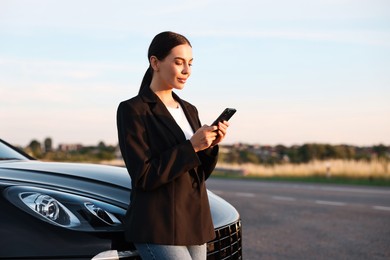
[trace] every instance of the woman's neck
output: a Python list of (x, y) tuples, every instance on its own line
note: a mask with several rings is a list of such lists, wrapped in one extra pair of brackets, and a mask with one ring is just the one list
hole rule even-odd
[(153, 85), (149, 86), (152, 90), (160, 99), (164, 104), (167, 107), (176, 108), (179, 106), (178, 102), (174, 99), (172, 93), (172, 89), (160, 89), (153, 87)]

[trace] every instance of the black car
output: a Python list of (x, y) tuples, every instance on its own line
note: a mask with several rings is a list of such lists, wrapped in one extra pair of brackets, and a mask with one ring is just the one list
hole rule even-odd
[[(131, 182), (129, 175), (124, 167), (89, 164), (46, 162), (38, 161), (21, 151), (0, 139), (0, 259), (140, 259), (133, 245), (124, 242), (122, 221), (129, 203)], [(208, 259), (242, 259), (241, 234), (241, 224), (239, 214), (234, 207), (218, 196), (208, 191), (216, 238), (208, 243)]]

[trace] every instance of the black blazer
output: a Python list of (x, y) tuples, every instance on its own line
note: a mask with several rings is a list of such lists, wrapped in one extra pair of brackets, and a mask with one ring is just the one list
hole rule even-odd
[[(217, 163), (218, 146), (196, 153), (195, 152), (190, 141), (186, 139), (184, 134), (162, 102), (150, 88), (145, 88), (139, 95), (120, 103), (117, 112), (117, 121), (119, 144), (126, 166), (132, 180), (132, 189), (130, 205), (125, 218), (125, 234), (128, 241), (140, 243), (151, 243), (171, 245), (199, 245), (213, 239), (215, 235), (213, 226), (205, 183)], [(174, 98), (179, 102), (194, 132), (201, 126), (197, 110), (194, 106), (174, 94)]]

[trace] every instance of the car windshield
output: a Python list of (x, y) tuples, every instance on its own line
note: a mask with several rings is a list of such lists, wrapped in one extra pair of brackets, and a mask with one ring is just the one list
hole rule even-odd
[(0, 140), (0, 161), (7, 160), (27, 160), (28, 158), (6, 144), (4, 143)]

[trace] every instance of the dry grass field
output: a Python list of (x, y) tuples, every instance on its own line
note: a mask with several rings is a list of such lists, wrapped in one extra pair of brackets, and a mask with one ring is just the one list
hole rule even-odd
[[(272, 166), (268, 166), (256, 164), (234, 164), (218, 163), (216, 169), (213, 173), (214, 177), (252, 178), (290, 180), (294, 180), (316, 182), (328, 182), (373, 185), (390, 186), (390, 162), (376, 160), (370, 161), (336, 160), (330, 160), (326, 161), (313, 161), (309, 163), (301, 164), (293, 164), (291, 163), (279, 164)], [(124, 165), (123, 160), (114, 160), (110, 161), (103, 161), (99, 163), (123, 167)]]
[(243, 164), (239, 165), (218, 163), (217, 167), (222, 171), (225, 170), (237, 173), (246, 176), (269, 177), (308, 177), (312, 176), (323, 177), (335, 177), (358, 178), (381, 178), (385, 179), (390, 178), (390, 162), (376, 160), (369, 162), (365, 161), (339, 160), (329, 160), (327, 161), (314, 161), (303, 164), (293, 164), (289, 163), (270, 166), (251, 164)]

